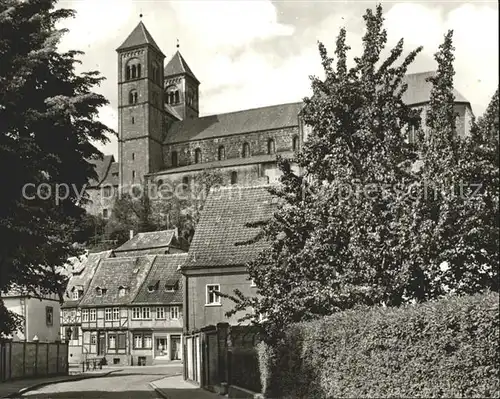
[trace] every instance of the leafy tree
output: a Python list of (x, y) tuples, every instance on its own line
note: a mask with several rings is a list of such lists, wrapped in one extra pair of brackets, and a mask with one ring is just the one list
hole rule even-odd
[(166, 184), (159, 187), (145, 185), (145, 189), (137, 191), (131, 194), (123, 194), (116, 201), (113, 208), (111, 219), (106, 229), (110, 239), (115, 240), (120, 244), (128, 240), (130, 230), (141, 232), (178, 228), (180, 236), (190, 242), (194, 234), (194, 230), (199, 218), (200, 213), (207, 195), (211, 187), (222, 184), (222, 176), (220, 171), (216, 169), (204, 170), (195, 177), (193, 184), (180, 190), (175, 187), (170, 187)]
[[(54, 8), (55, 1), (34, 1), (0, 0), (0, 53), (3, 57), (0, 72), (0, 161), (2, 194), (0, 198), (0, 234), (2, 241), (0, 248), (0, 294), (19, 286), (35, 297), (42, 292), (62, 292), (64, 277), (57, 272), (57, 267), (63, 265), (69, 256), (75, 255), (77, 248), (73, 246), (75, 226), (79, 224), (84, 213), (77, 195), (94, 174), (93, 166), (86, 160), (101, 155), (92, 142), (104, 142), (111, 130), (96, 120), (99, 107), (107, 104), (107, 100), (91, 90), (103, 80), (96, 71), (76, 75), (74, 68), (81, 51), (59, 53), (56, 47), (64, 31), (54, 28), (57, 21), (72, 16), (74, 11)], [(0, 298), (0, 333), (8, 334), (16, 325), (13, 314), (8, 311)], [(56, 199), (56, 191), (64, 198)]]
[(486, 141), (498, 142), (499, 136), (499, 92), (498, 87), (493, 97), (482, 118), (478, 119), (478, 129), (482, 139)]
[(418, 110), (411, 110), (401, 99), (407, 87), (403, 82), (407, 69), (422, 48), (415, 49), (399, 62), (403, 52), (403, 39), (399, 41), (385, 60), (380, 59), (386, 44), (386, 33), (383, 27), (382, 8), (379, 4), (374, 12), (369, 8), (364, 16), (366, 24), (362, 55), (354, 59), (354, 68), (347, 68), (346, 30), (342, 28), (337, 39), (335, 54), (337, 61), (335, 66), (322, 43), (318, 45), (325, 75), (324, 79), (312, 78), (313, 97), (304, 99), (305, 105), (302, 115), (305, 123), (312, 127), (312, 132), (297, 158), (298, 165), (306, 171), (303, 176), (294, 175), (287, 160), (278, 160), (282, 172), (281, 185), (270, 191), (280, 199), (280, 204), (273, 217), (262, 224), (262, 234), (255, 239), (267, 239), (271, 246), (249, 265), (249, 272), (259, 289), (259, 297), (249, 299), (237, 291), (233, 298), (237, 303), (234, 311), (253, 308), (256, 314), (266, 314), (269, 322), (277, 331), (290, 322), (310, 319), (362, 304), (367, 305), (380, 304), (397, 305), (403, 302), (408, 267), (405, 263), (406, 249), (400, 235), (401, 227), (400, 214), (406, 207), (407, 197), (392, 195), (389, 189), (403, 183), (411, 183), (410, 165), (417, 155), (406, 139), (410, 127), (419, 127)]
[(422, 166), (416, 174), (421, 191), (415, 201), (409, 202), (404, 233), (409, 243), (409, 256), (412, 261), (407, 291), (408, 296), (420, 301), (436, 298), (447, 293), (472, 294), (487, 289), (498, 290), (498, 247), (499, 243), (498, 216), (498, 148), (489, 139), (491, 123), (483, 123), (485, 131), (480, 133), (477, 127), (473, 127), (471, 136), (464, 138), (459, 135), (456, 128), (457, 114), (454, 107), (453, 82), (454, 73), (453, 62), (453, 31), (449, 31), (435, 56), (438, 66), (436, 75), (428, 79), (433, 85), (426, 123), (428, 131), (422, 150)]

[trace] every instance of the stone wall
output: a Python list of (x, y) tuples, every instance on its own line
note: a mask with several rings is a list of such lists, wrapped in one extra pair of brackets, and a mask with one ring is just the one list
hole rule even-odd
[(299, 136), (299, 131), (298, 126), (286, 128), (221, 137), (177, 143), (168, 144), (164, 145), (163, 152), (164, 165), (167, 169), (173, 167), (172, 162), (172, 152), (177, 151), (178, 166), (192, 165), (195, 161), (195, 149), (201, 149), (202, 163), (217, 161), (218, 155), (219, 147), (223, 146), (225, 150), (225, 159), (238, 158), (242, 156), (243, 143), (248, 143), (250, 147), (250, 152), (252, 156), (267, 154), (268, 139), (274, 139), (276, 152), (281, 152), (292, 151), (292, 141), (294, 136)]

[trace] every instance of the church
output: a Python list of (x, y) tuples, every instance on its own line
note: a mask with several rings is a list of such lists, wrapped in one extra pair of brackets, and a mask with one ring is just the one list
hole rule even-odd
[[(238, 185), (245, 186), (275, 183), (280, 175), (276, 165), (276, 156), (289, 157), (299, 150), (309, 131), (300, 118), (301, 102), (282, 104), (215, 115), (199, 116), (199, 81), (179, 50), (165, 63), (166, 57), (141, 21), (117, 50), (118, 59), (118, 162), (110, 155), (105, 155), (102, 160), (94, 161), (97, 179), (92, 181), (87, 191), (90, 201), (86, 208), (91, 214), (100, 215), (106, 219), (110, 217), (114, 199), (113, 193), (134, 185), (151, 184), (158, 186), (166, 184), (173, 188), (189, 186), (196, 175), (205, 170), (216, 169), (221, 171), (224, 185)], [(422, 108), (423, 114), (429, 102), (431, 86), (426, 80), (433, 72), (407, 74), (408, 89), (403, 100), (407, 105)], [(473, 114), (470, 104), (459, 92), (455, 91), (455, 107), (458, 114), (457, 128), (460, 135), (468, 135)]]

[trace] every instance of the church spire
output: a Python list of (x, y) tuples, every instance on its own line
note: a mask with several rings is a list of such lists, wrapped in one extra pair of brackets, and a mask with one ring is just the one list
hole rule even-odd
[[(130, 48), (141, 47), (139, 46), (149, 45), (162, 54), (161, 50), (154, 40), (152, 36), (147, 29), (141, 19), (141, 21), (122, 44), (121, 46), (117, 48), (117, 51), (125, 50)], [(139, 15), (142, 17), (142, 14)]]

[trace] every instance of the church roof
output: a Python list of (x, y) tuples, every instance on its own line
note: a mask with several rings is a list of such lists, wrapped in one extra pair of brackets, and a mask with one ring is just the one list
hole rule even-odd
[(167, 134), (165, 140), (165, 144), (227, 136), (288, 127), (299, 126), (298, 115), (302, 107), (302, 103), (289, 103), (239, 111), (184, 120), (178, 122), (174, 122)]
[(265, 240), (259, 240), (251, 244), (242, 244), (255, 238), (260, 231), (260, 228), (248, 228), (247, 223), (265, 221), (271, 218), (278, 204), (268, 190), (268, 186), (234, 187), (211, 191), (207, 198), (191, 244), (187, 260), (182, 269), (212, 267), (241, 266), (255, 259), (258, 254), (269, 245)]
[(180, 173), (190, 172), (207, 169), (215, 169), (236, 166), (258, 164), (271, 163), (276, 161), (276, 155), (290, 159), (295, 155), (293, 152), (280, 152), (276, 154), (267, 154), (255, 155), (245, 158), (238, 157), (225, 159), (220, 161), (219, 160), (187, 165), (172, 168), (149, 174), (152, 175), (160, 175)]
[(113, 155), (104, 155), (102, 159), (92, 159), (88, 161), (94, 165), (94, 169), (97, 175), (97, 179), (90, 179), (89, 184), (89, 188), (95, 188), (100, 186), (107, 185), (117, 186), (119, 183), (119, 179), (118, 175), (119, 171), (119, 164), (115, 160)]
[(192, 77), (195, 81), (199, 83), (199, 81), (196, 77), (187, 63), (180, 53), (181, 52), (177, 51), (167, 64), (164, 69), (164, 74), (165, 78), (173, 76), (182, 74), (186, 74)]
[(163, 55), (162, 52), (145, 26), (141, 20), (136, 27), (127, 38), (120, 47), (117, 48), (117, 51), (145, 45), (148, 44), (150, 45)]
[[(414, 106), (426, 103), (430, 101), (432, 87), (431, 83), (426, 81), (426, 79), (436, 74), (436, 71), (428, 71), (419, 73), (407, 74), (404, 79), (404, 82), (408, 84), (408, 87), (402, 98), (405, 104)], [(455, 89), (453, 89), (453, 95), (454, 93), (456, 103), (469, 103), (469, 101), (459, 92)]]

